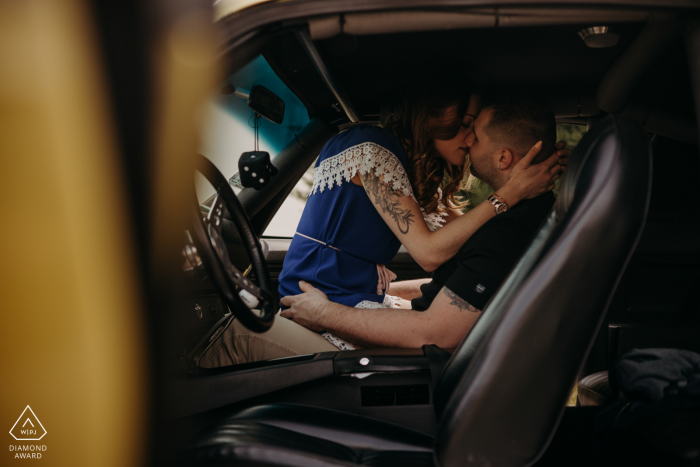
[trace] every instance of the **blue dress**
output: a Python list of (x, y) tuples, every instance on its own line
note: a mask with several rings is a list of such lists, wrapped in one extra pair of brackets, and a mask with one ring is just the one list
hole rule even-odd
[(364, 173), (372, 169), (406, 196), (414, 196), (406, 173), (407, 157), (399, 141), (390, 131), (376, 126), (360, 125), (335, 136), (323, 148), (314, 169), (314, 183), (295, 235), (288, 250), (279, 279), (279, 296), (301, 294), (298, 283), (301, 279), (326, 293), (331, 301), (353, 307), (364, 301), (383, 303), (385, 295), (377, 293), (378, 276), (377, 265), (389, 263), (396, 254), (401, 244), (374, 207), (363, 187), (349, 181), (357, 172)]

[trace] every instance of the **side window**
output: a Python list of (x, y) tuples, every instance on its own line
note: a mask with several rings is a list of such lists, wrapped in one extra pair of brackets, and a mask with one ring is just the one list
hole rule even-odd
[[(253, 111), (247, 106), (247, 100), (235, 94), (232, 87), (248, 91), (255, 85), (261, 85), (269, 89), (285, 102), (284, 118), (282, 124), (275, 124), (263, 118), (259, 119), (259, 150), (268, 152), (273, 160), (276, 155), (309, 120), (308, 113), (305, 107), (292, 91), (281, 81), (264, 58), (259, 56), (245, 67), (228, 77), (226, 81), (221, 83), (203, 111), (200, 152), (214, 163), (230, 181), (238, 171), (238, 160), (243, 152), (254, 150), (254, 124)], [(215, 190), (197, 173), (195, 182), (199, 203), (205, 203), (213, 194)], [(240, 190), (234, 187), (236, 193)]]
[(314, 161), (305, 173), (277, 212), (264, 232), (263, 237), (274, 238), (289, 238), (293, 237), (304, 209), (308, 195), (312, 186), (313, 180), (313, 173)]
[[(492, 187), (474, 177), (469, 177), (472, 179), (467, 182), (468, 190), (458, 191), (459, 199), (470, 199), (469, 204), (462, 210), (465, 212), (476, 206), (487, 198), (493, 191)], [(557, 135), (557, 141), (563, 140), (567, 142), (567, 148), (573, 150), (587, 130), (586, 125), (573, 124), (567, 123), (556, 123)], [(555, 184), (554, 194), (557, 195), (559, 189), (560, 179)]]

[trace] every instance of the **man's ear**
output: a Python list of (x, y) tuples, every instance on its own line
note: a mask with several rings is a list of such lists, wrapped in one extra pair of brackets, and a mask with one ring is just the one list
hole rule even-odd
[(498, 169), (504, 170), (510, 168), (517, 163), (517, 158), (511, 150), (507, 148), (502, 148), (499, 153), (497, 161)]

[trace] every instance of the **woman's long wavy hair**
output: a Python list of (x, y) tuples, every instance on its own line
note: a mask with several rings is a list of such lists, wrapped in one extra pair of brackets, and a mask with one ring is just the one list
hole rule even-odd
[(453, 165), (444, 160), (437, 151), (434, 144), (434, 139), (445, 140), (452, 139), (458, 132), (468, 106), (470, 95), (465, 86), (454, 83), (440, 83), (414, 97), (406, 100), (402, 103), (400, 115), (385, 126), (398, 137), (407, 154), (408, 162), (408, 175), (419, 205), (428, 214), (440, 211), (437, 193), (446, 177), (450, 180), (442, 189), (442, 201), (448, 208), (462, 208), (466, 203), (455, 200), (455, 193), (464, 187), (468, 161), (461, 165)]

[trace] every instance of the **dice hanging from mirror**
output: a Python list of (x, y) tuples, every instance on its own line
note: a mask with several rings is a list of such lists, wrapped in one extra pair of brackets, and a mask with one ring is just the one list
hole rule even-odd
[(241, 184), (245, 187), (250, 187), (258, 190), (264, 188), (269, 182), (278, 172), (271, 162), (269, 153), (264, 151), (243, 152), (238, 162)]

